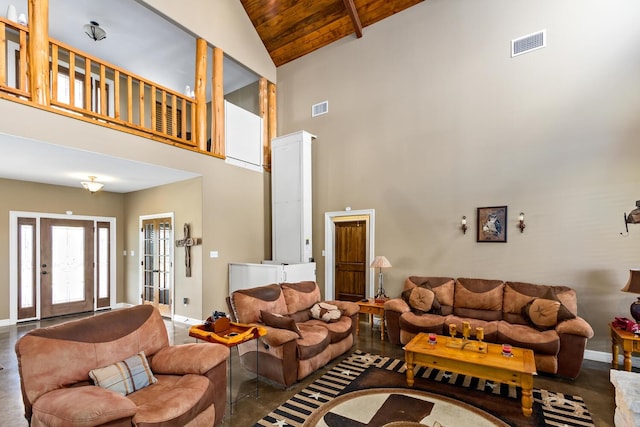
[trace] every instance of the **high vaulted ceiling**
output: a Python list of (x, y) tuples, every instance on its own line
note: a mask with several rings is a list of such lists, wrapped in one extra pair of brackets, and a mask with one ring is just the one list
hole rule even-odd
[(423, 1), (422, 0), (248, 0), (240, 0), (276, 66), (282, 65), (342, 38), (351, 35), (362, 37), (366, 27)]

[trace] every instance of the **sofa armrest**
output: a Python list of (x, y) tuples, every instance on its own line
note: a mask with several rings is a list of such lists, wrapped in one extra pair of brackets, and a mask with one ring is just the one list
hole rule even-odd
[(35, 425), (56, 425), (75, 426), (102, 425), (118, 420), (131, 418), (137, 413), (137, 407), (132, 400), (122, 395), (98, 386), (84, 386), (58, 389), (41, 395), (34, 403), (32, 419), (36, 419)]
[(592, 328), (585, 320), (580, 317), (577, 317), (573, 319), (566, 320), (558, 324), (555, 329), (559, 335), (564, 334), (570, 334), (580, 336), (588, 339), (594, 337), (594, 332)]
[(343, 313), (344, 316), (350, 317), (358, 313), (359, 313), (359, 306), (355, 302), (345, 301), (334, 300), (330, 301), (325, 301), (326, 303), (331, 304), (337, 306), (339, 310)]
[(262, 341), (272, 347), (277, 347), (289, 342), (297, 340), (300, 336), (295, 332), (287, 329), (283, 329), (266, 326), (264, 326), (267, 330), (267, 334), (261, 337)]
[(384, 307), (385, 311), (394, 311), (399, 313), (403, 313), (411, 311), (411, 309), (407, 303), (401, 298), (395, 298), (388, 300), (384, 303)]
[(224, 362), (229, 358), (230, 352), (229, 348), (223, 345), (203, 342), (205, 343), (193, 343), (169, 346), (161, 348), (151, 359), (150, 364), (152, 372), (159, 374), (171, 374), (175, 375), (196, 374), (204, 374), (219, 364)]

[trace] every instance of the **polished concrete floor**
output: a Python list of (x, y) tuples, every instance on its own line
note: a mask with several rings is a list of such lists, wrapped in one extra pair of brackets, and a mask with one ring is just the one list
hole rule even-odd
[[(255, 382), (255, 377), (239, 365), (237, 351), (232, 349), (232, 376), (232, 399), (239, 399), (231, 408), (227, 407), (223, 427), (239, 427), (250, 426), (295, 394), (305, 386), (326, 372), (332, 365), (325, 367), (296, 385), (285, 389), (264, 381)], [(575, 381), (540, 375), (535, 378), (534, 387), (570, 394), (583, 396), (597, 427), (613, 426), (614, 398), (614, 391), (609, 379), (609, 364), (585, 360), (580, 376)], [(41, 326), (45, 326), (69, 319), (64, 318), (0, 328), (0, 365), (4, 368), (0, 373), (0, 426), (27, 426), (24, 416), (14, 347), (16, 340), (29, 330)], [(371, 333), (367, 323), (362, 322), (360, 337), (353, 348), (377, 354), (402, 358), (403, 352), (401, 347), (385, 342), (381, 342), (379, 332)], [(178, 344), (196, 341), (188, 336), (189, 325), (177, 322), (166, 321), (171, 343)], [(258, 387), (258, 396), (256, 399), (256, 383)]]

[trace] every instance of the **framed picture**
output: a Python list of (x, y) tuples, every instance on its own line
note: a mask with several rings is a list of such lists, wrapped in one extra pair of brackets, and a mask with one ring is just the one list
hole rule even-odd
[(477, 208), (477, 242), (507, 242), (507, 206), (498, 206), (496, 207), (487, 207)]

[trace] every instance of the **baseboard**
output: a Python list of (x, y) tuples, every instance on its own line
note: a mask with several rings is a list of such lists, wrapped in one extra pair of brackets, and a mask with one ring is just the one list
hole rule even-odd
[(173, 317), (173, 321), (187, 324), (192, 325), (199, 325), (203, 324), (203, 321), (199, 319), (194, 319), (179, 315), (174, 315)]
[[(608, 352), (597, 351), (591, 350), (585, 350), (584, 355), (584, 359), (594, 361), (606, 363), (611, 365), (612, 359), (612, 353)], [(632, 366), (640, 366), (640, 357), (632, 357)], [(619, 353), (618, 361), (619, 367), (622, 367), (624, 358), (622, 352)]]

